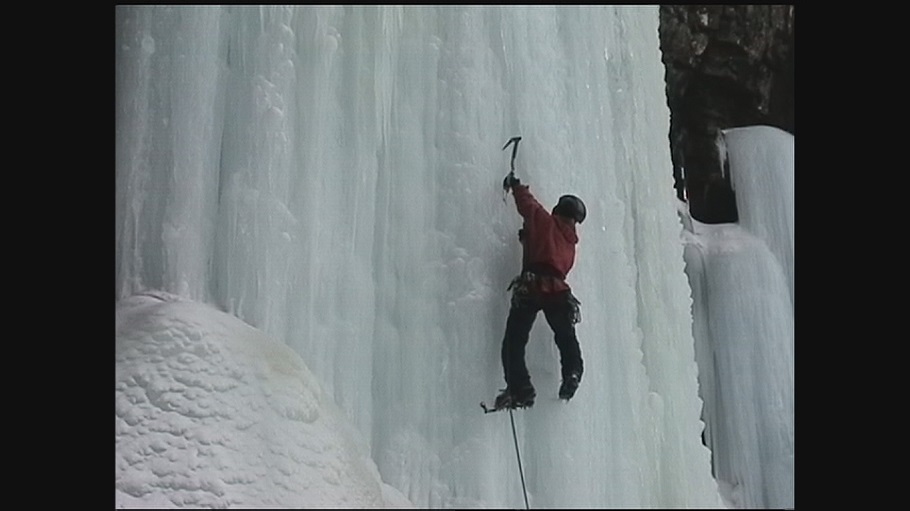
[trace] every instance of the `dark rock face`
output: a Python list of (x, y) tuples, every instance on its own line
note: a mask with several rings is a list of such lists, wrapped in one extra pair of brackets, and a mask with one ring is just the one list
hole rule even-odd
[(721, 129), (761, 124), (774, 126), (795, 134), (794, 109), (794, 5), (661, 5), (659, 30), (662, 59), (666, 69), (666, 90), (671, 117), (670, 140), (677, 194), (679, 198), (688, 200), (691, 213), (696, 219), (708, 223), (736, 221), (737, 215), (729, 175), (718, 155), (717, 138)]

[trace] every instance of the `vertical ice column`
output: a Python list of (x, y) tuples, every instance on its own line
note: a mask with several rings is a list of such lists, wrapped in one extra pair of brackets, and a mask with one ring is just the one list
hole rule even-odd
[(736, 190), (740, 225), (765, 241), (783, 266), (789, 283), (791, 301), (795, 299), (795, 159), (795, 136), (772, 126), (753, 126), (723, 130), (723, 138), (728, 149), (734, 189)]
[(223, 98), (221, 58), (223, 10), (213, 7), (136, 7), (118, 6), (116, 10), (116, 216), (118, 297), (147, 288), (164, 289), (202, 300), (208, 299), (211, 274), (212, 244), (217, 203)]

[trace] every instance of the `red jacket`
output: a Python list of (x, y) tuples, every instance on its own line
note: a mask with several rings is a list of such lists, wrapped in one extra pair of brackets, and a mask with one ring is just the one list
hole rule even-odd
[(517, 185), (512, 188), (517, 209), (524, 220), (522, 243), (524, 247), (523, 262), (523, 269), (544, 275), (555, 272), (555, 278), (547, 279), (540, 283), (540, 292), (556, 292), (570, 289), (564, 280), (574, 264), (575, 256), (575, 246), (579, 241), (573, 221), (558, 215), (553, 215), (539, 203), (526, 185)]

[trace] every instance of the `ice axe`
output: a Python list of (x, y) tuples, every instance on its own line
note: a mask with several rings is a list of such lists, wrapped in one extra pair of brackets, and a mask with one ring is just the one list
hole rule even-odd
[(511, 159), (511, 170), (503, 182), (503, 190), (507, 191), (509, 187), (508, 184), (510, 177), (514, 177), (514, 172), (515, 168), (514, 163), (517, 153), (518, 147), (521, 137), (513, 137), (507, 141), (503, 148), (503, 150), (507, 149), (509, 145), (514, 143)]

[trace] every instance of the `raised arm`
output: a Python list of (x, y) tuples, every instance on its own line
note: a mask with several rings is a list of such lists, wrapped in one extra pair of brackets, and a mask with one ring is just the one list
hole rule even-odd
[(530, 191), (528, 185), (516, 184), (512, 189), (517, 209), (520, 215), (524, 218), (528, 219), (540, 213), (548, 214), (545, 208), (539, 202)]

